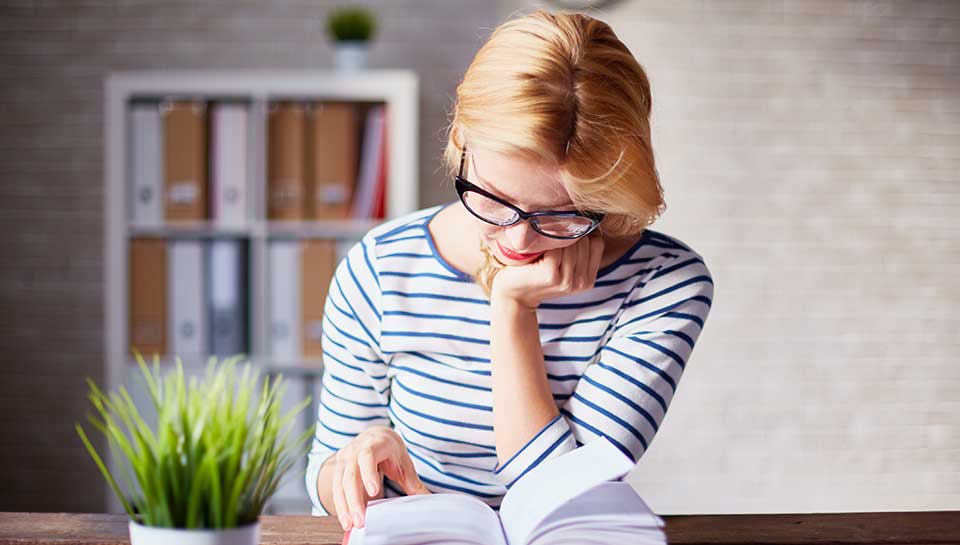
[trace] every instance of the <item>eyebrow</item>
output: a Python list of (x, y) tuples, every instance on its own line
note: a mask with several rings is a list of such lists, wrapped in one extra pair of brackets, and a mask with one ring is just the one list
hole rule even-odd
[[(506, 197), (501, 193), (493, 188), (491, 184), (486, 180), (482, 178), (474, 165), (472, 165), (478, 181), (480, 181), (485, 186), (484, 189), (504, 200), (508, 202), (514, 203), (514, 201)], [(564, 203), (566, 204), (561, 204), (545, 206), (537, 206), (533, 207), (534, 210), (541, 209), (549, 211), (551, 210), (560, 211), (559, 209), (571, 207), (576, 207), (575, 203)]]

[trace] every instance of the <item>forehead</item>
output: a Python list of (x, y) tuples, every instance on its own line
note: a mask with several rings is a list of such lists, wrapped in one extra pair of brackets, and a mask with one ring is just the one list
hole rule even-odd
[(540, 161), (513, 154), (500, 154), (478, 148), (467, 148), (466, 161), (467, 179), (503, 199), (528, 210), (570, 208), (573, 204), (560, 179), (558, 166), (554, 163)]

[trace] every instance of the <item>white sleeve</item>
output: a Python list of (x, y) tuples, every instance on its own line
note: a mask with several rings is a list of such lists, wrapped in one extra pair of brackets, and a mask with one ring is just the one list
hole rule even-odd
[(363, 430), (376, 425), (390, 425), (388, 410), (390, 385), (379, 343), (381, 328), (380, 295), (379, 279), (375, 268), (374, 239), (365, 236), (362, 241), (356, 244), (338, 265), (327, 295), (322, 325), (323, 370), (318, 408), (316, 433), (309, 453), (305, 481), (314, 516), (326, 516), (330, 514), (320, 502), (317, 487), (321, 465)]

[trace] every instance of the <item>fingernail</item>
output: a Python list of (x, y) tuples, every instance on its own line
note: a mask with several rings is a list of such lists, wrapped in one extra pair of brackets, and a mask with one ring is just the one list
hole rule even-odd
[(361, 527), (363, 526), (361, 514), (359, 512), (354, 514), (354, 522), (357, 527)]
[(349, 529), (350, 527), (349, 519), (347, 519), (342, 515), (338, 515), (340, 520), (341, 525), (344, 530), (345, 531)]
[(366, 485), (367, 490), (370, 495), (374, 495), (376, 492), (375, 484), (372, 482), (368, 481), (367, 480)]

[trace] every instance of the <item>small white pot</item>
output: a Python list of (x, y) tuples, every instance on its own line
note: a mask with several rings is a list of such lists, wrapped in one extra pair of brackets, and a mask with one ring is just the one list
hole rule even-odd
[(367, 53), (369, 49), (369, 42), (356, 40), (347, 40), (343, 41), (334, 42), (336, 68), (340, 70), (361, 70), (367, 67)]
[(185, 529), (144, 526), (131, 520), (129, 524), (129, 529), (131, 545), (260, 545), (260, 522), (229, 529)]

